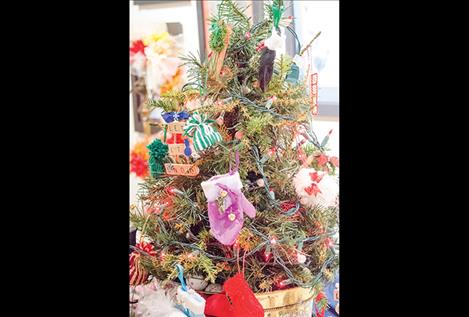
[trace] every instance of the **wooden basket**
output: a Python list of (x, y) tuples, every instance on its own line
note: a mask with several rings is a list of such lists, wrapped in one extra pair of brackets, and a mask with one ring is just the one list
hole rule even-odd
[(312, 309), (314, 297), (316, 295), (312, 289), (298, 287), (285, 290), (280, 290), (272, 292), (254, 294), (263, 307), (265, 312), (265, 317), (312, 317)]

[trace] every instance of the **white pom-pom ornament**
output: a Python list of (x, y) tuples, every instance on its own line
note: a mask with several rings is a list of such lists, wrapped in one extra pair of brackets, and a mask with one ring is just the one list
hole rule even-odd
[(318, 171), (312, 168), (301, 168), (294, 178), (294, 183), (297, 195), (300, 197), (300, 201), (303, 205), (312, 207), (316, 206), (329, 207), (336, 206), (339, 192), (339, 187), (336, 179), (326, 173)]

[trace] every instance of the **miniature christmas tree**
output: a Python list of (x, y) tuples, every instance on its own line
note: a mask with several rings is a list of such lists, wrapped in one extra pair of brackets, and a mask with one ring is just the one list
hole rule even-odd
[[(338, 265), (338, 258), (334, 236), (338, 229), (338, 159), (327, 155), (329, 134), (320, 141), (313, 131), (316, 89), (309, 73), (303, 78), (298, 78), (298, 67), (290, 56), (279, 53), (287, 31), (295, 33), (289, 25), (292, 19), (283, 15), (285, 10), (283, 1), (277, 0), (266, 6), (266, 19), (253, 25), (242, 9), (231, 0), (224, 0), (219, 4), (217, 14), (210, 19), (209, 55), (204, 59), (191, 55), (184, 58), (190, 81), (181, 90), (169, 92), (150, 102), (148, 106), (163, 108), (162, 137), (149, 145), (149, 175), (141, 185), (138, 204), (131, 206), (130, 219), (141, 233), (143, 246), (134, 248), (133, 264), (138, 260), (139, 270), (133, 270), (133, 281), (142, 281), (147, 274), (161, 281), (177, 281), (179, 264), (184, 268), (190, 288), (211, 293), (241, 271), (253, 292), (258, 293), (293, 287), (319, 287), (325, 279), (333, 277)], [(298, 42), (297, 55), (305, 51)]]

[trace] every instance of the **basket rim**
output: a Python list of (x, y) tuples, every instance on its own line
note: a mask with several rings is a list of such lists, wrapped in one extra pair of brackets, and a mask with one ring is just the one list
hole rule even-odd
[(299, 301), (289, 304), (280, 306), (270, 307), (264, 307), (264, 312), (271, 312), (289, 309), (300, 306), (313, 301), (315, 296), (315, 292), (314, 288), (293, 287), (288, 289), (282, 290), (277, 290), (270, 292), (259, 293), (255, 293), (255, 296), (263, 306), (262, 302), (268, 302), (270, 297), (275, 297), (283, 295), (283, 297), (288, 296), (288, 293), (296, 293), (301, 292), (297, 296)]
[(257, 296), (262, 296), (275, 295), (279, 293), (285, 292), (286, 293), (296, 291), (299, 289), (305, 290), (304, 291), (304, 292), (308, 291), (314, 294), (314, 288), (306, 288), (298, 286), (296, 287), (286, 289), (282, 289), (269, 292), (265, 292), (253, 293)]
[[(287, 289), (284, 289), (267, 292), (262, 292), (254, 293), (255, 296), (274, 295), (277, 294), (281, 292), (295, 291), (299, 289), (308, 290), (314, 294), (314, 288), (306, 288), (298, 286), (296, 287), (291, 288)], [(203, 290), (200, 291), (196, 291), (199, 293), (209, 295), (219, 294), (223, 292), (207, 292)]]

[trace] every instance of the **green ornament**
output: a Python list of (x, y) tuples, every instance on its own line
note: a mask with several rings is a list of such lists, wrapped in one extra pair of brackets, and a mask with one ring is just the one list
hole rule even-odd
[(209, 45), (212, 50), (218, 53), (219, 52), (224, 48), (224, 39), (226, 35), (227, 30), (225, 25), (222, 23), (215, 20), (211, 23), (209, 31), (210, 31)]
[(168, 153), (168, 145), (165, 144), (158, 139), (156, 139), (150, 144), (146, 146), (149, 151), (149, 161), (150, 172), (152, 177), (157, 178), (164, 173), (164, 167), (163, 163)]
[(215, 121), (208, 118), (207, 114), (200, 114), (196, 111), (188, 120), (184, 128), (184, 135), (192, 138), (194, 146), (196, 152), (200, 152), (210, 147), (223, 140), (222, 137), (217, 130), (210, 125)]
[(277, 29), (278, 31), (279, 27), (279, 23), (281, 19), (281, 17), (285, 10), (285, 8), (283, 5), (283, 1), (278, 1), (277, 3), (272, 6), (273, 23), (276, 30)]
[(288, 82), (294, 84), (298, 83), (299, 75), (299, 67), (294, 63), (292, 63), (291, 67), (287, 75), (286, 80)]

